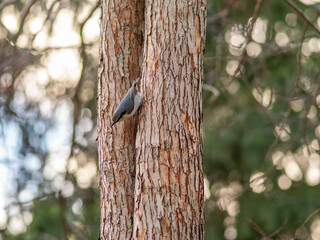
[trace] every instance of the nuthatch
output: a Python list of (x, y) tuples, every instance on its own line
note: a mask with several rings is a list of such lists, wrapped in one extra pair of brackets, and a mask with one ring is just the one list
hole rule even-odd
[(128, 118), (132, 116), (136, 113), (142, 102), (142, 97), (140, 93), (136, 91), (136, 86), (137, 82), (141, 79), (140, 78), (139, 76), (134, 82), (123, 99), (122, 99), (117, 108), (112, 118), (112, 123), (111, 127), (116, 123), (122, 121), (123, 119)]

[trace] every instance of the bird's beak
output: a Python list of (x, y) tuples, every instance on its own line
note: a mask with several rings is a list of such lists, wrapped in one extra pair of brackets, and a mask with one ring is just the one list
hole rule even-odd
[(133, 86), (134, 85), (137, 84), (137, 83), (140, 79), (140, 77), (138, 77), (134, 82)]

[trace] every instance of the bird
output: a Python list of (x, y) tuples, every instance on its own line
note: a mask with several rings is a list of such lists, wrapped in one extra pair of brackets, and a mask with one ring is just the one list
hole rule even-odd
[(128, 118), (132, 117), (135, 114), (142, 103), (142, 97), (140, 93), (136, 91), (136, 86), (140, 78), (139, 76), (133, 83), (131, 87), (126, 94), (119, 104), (117, 108), (112, 117), (112, 123), (111, 127), (116, 123)]

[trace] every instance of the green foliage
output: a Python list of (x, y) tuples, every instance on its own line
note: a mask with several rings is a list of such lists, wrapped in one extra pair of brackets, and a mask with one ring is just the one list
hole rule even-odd
[[(311, 107), (316, 105), (316, 97), (320, 92), (313, 92), (319, 86), (319, 51), (306, 56), (301, 45), (302, 38), (305, 44), (313, 38), (320, 38), (284, 1), (265, 1), (260, 10), (259, 18), (267, 22), (266, 37), (263, 43), (257, 42), (261, 47), (261, 52), (258, 57), (245, 56), (243, 64), (243, 68), (238, 76), (233, 77), (226, 71), (231, 60), (242, 59), (231, 54), (229, 41), (226, 33), (232, 31), (245, 37), (247, 23), (255, 13), (253, 1), (226, 1), (208, 1), (208, 19), (215, 15), (217, 19), (207, 29), (205, 68), (205, 83), (214, 86), (220, 94), (217, 98), (212, 92), (204, 91), (204, 170), (208, 180), (211, 194), (206, 203), (206, 239), (257, 239), (262, 237), (246, 219), (252, 220), (267, 234), (273, 233), (288, 219), (287, 223), (278, 236), (286, 237), (294, 235), (296, 230), (319, 206), (319, 192), (306, 181), (302, 180), (307, 178), (308, 159), (312, 155), (319, 160), (318, 154), (309, 146), (315, 137), (315, 129), (319, 123), (318, 112), (313, 119), (307, 117)], [(302, 179), (293, 182), (287, 191), (279, 188), (279, 177), (288, 174), (283, 167), (277, 170), (272, 162), (276, 151), (284, 153), (285, 160), (291, 153), (301, 170)], [(252, 177), (256, 172), (265, 173), (264, 189), (260, 194), (252, 191)], [(272, 89), (273, 104), (262, 103), (263, 95), (267, 94)], [(278, 32), (287, 34), (289, 44), (280, 45)], [(233, 183), (242, 184), (242, 190), (231, 193)], [(279, 131), (281, 124), (289, 129), (287, 135), (283, 132), (281, 138)], [(235, 200), (238, 206), (236, 213), (228, 209)], [(230, 226), (236, 229), (236, 235), (227, 233)], [(292, 106), (297, 99), (302, 104), (300, 108)], [(230, 82), (236, 82), (237, 90), (233, 91)], [(310, 7), (300, 4), (301, 9), (310, 11)], [(224, 10), (228, 11), (226, 16), (220, 15)], [(215, 188), (227, 193), (226, 197)], [(311, 220), (306, 227), (310, 231)], [(311, 152), (307, 153), (306, 143)]]

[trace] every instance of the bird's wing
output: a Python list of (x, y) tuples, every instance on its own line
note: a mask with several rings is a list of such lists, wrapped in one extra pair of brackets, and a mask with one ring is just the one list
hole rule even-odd
[[(119, 121), (123, 115), (127, 114), (125, 113), (129, 114), (131, 113), (134, 107), (133, 104), (133, 102), (130, 97), (130, 89), (127, 93), (126, 95), (119, 104), (112, 118), (112, 121), (115, 123)], [(125, 105), (126, 108), (124, 108)], [(121, 105), (122, 107), (120, 107)], [(117, 115), (117, 119), (116, 117)]]

